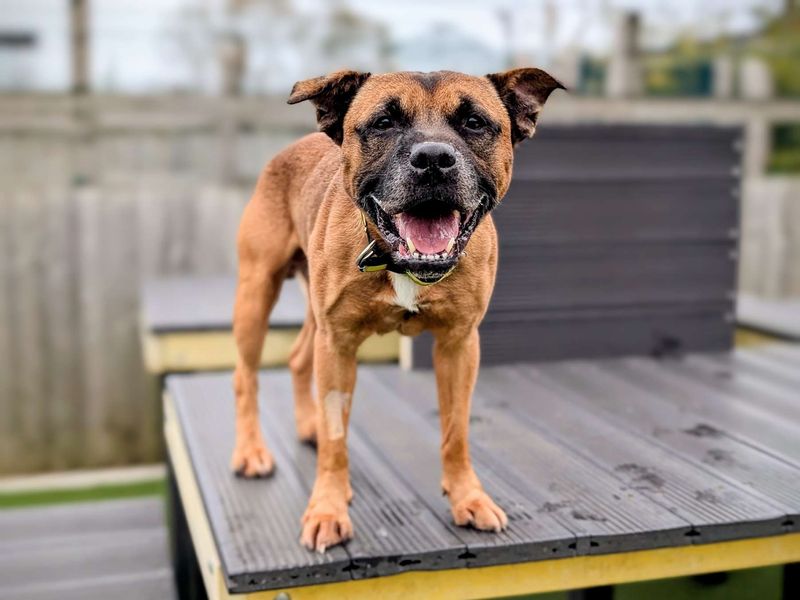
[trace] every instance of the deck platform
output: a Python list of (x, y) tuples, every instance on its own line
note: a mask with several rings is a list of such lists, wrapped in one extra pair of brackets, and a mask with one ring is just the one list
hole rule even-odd
[(800, 298), (790, 299), (772, 300), (746, 294), (739, 294), (737, 304), (737, 321), (742, 327), (781, 339), (796, 341), (800, 341)]
[[(232, 369), (236, 362), (236, 351), (231, 330), (236, 284), (235, 277), (219, 276), (215, 277), (175, 277), (148, 281), (142, 291), (141, 336), (145, 365), (150, 373), (160, 374), (179, 372)], [(262, 356), (262, 366), (286, 366), (291, 347), (302, 326), (306, 309), (306, 300), (297, 280), (289, 279), (284, 282), (279, 299), (270, 316), (270, 329)], [(396, 334), (369, 337), (358, 351), (360, 360), (368, 362), (396, 362), (399, 356), (400, 336)]]
[(266, 435), (278, 467), (271, 479), (250, 481), (235, 478), (228, 470), (234, 426), (232, 393), (228, 374), (170, 375), (165, 390), (165, 433), (175, 477), (208, 594), (212, 599), (240, 593), (253, 598), (274, 598), (278, 590), (291, 591), (291, 599), (327, 597), (436, 598), (478, 598), (586, 587), (800, 561), (800, 346), (778, 344), (717, 354), (693, 354), (669, 359), (625, 358), (483, 367), (475, 393), (471, 430), (473, 461), (486, 488), (510, 516), (509, 530), (498, 535), (455, 527), (440, 489), (439, 436), (433, 373), (386, 366), (360, 366), (349, 439), (354, 500), (350, 509), (357, 537), (348, 544), (318, 555), (300, 547), (299, 522), (314, 478), (314, 450), (298, 442), (294, 436), (289, 372), (279, 370), (262, 373), (260, 405)]

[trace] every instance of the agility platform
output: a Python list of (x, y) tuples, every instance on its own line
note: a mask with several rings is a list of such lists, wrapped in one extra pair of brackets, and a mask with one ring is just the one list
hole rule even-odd
[(431, 371), (404, 371), (395, 366), (360, 366), (354, 401), (349, 441), (354, 498), (350, 511), (356, 538), (321, 555), (304, 549), (299, 543), (300, 521), (316, 471), (314, 450), (294, 438), (290, 373), (281, 369), (262, 372), (260, 403), (265, 434), (278, 466), (269, 480), (238, 479), (228, 469), (235, 427), (230, 374), (169, 375), (165, 387), (165, 431), (171, 467), (176, 570), (180, 581), (198, 580), (195, 591), (213, 598), (480, 598), (612, 585), (619, 583), (787, 563), (784, 597), (797, 598), (800, 535), (800, 347), (788, 344), (767, 344), (726, 353), (690, 354), (665, 358), (613, 358), (485, 367), (481, 370), (474, 397), (471, 425), (473, 463), (484, 485), (509, 515), (509, 530), (497, 535), (454, 526), (440, 487), (439, 432), (434, 376)]
[[(232, 332), (232, 322), (236, 285), (235, 276), (203, 277), (184, 277), (149, 280), (143, 287), (141, 295), (140, 335), (146, 369), (151, 373), (161, 375), (166, 373), (231, 369), (235, 367), (237, 355)], [(284, 283), (278, 300), (270, 316), (269, 332), (262, 353), (262, 366), (286, 366), (292, 345), (300, 330), (305, 317), (306, 300), (297, 279), (287, 279)], [(367, 362), (397, 362), (401, 340), (398, 333), (368, 338), (359, 350), (359, 360)]]

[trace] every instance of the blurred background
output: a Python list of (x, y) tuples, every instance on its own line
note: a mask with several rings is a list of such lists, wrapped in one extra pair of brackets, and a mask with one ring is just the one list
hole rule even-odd
[(240, 214), (262, 165), (280, 148), (315, 127), (311, 106), (288, 107), (284, 102), (294, 81), (345, 67), (372, 71), (453, 69), (479, 75), (520, 65), (544, 67), (572, 88), (547, 106), (541, 123), (639, 122), (740, 124), (744, 129), (740, 289), (769, 299), (800, 296), (800, 79), (800, 10), (794, 0), (451, 0), (387, 3), (345, 0), (0, 0), (0, 475), (156, 462), (162, 459), (158, 381), (144, 372), (138, 335), (139, 289), (143, 280), (164, 275), (232, 273), (235, 268), (234, 238)]

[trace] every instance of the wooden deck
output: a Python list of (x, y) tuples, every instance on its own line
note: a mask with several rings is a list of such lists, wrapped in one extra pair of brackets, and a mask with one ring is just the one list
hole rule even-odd
[[(147, 282), (142, 291), (142, 309), (140, 327), (145, 364), (149, 372), (157, 374), (192, 371), (231, 369), (235, 366), (237, 357), (232, 332), (232, 319), (236, 285), (235, 276), (212, 277), (178, 277), (157, 279)], [(289, 279), (284, 282), (280, 296), (270, 316), (270, 330), (262, 354), (261, 366), (282, 366), (287, 364), (290, 350), (305, 318), (306, 301), (297, 279)], [(359, 359), (368, 362), (397, 362), (400, 349), (400, 335), (394, 333), (382, 336), (371, 336), (359, 350)]]
[(0, 511), (0, 600), (42, 600), (56, 598), (60, 600), (91, 600), (112, 597), (116, 600), (171, 600), (175, 595), (168, 553), (167, 531), (162, 501), (159, 497), (142, 499), (106, 501)]
[(349, 597), (411, 597), (424, 589), (428, 597), (482, 597), (546, 591), (800, 561), (800, 347), (771, 345), (724, 354), (705, 354), (666, 359), (631, 358), (483, 367), (475, 394), (471, 433), (474, 464), (486, 487), (510, 515), (509, 531), (496, 536), (454, 526), (439, 486), (439, 437), (433, 374), (387, 366), (360, 367), (349, 440), (354, 498), (351, 511), (357, 538), (320, 556), (299, 546), (299, 521), (314, 478), (314, 451), (294, 438), (288, 371), (268, 371), (262, 377), (262, 420), (279, 468), (270, 480), (246, 481), (231, 476), (228, 463), (233, 440), (232, 399), (228, 374), (173, 375), (166, 380), (166, 431), (169, 450), (209, 594), (213, 598), (262, 590), (291, 589), (292, 598), (317, 597), (336, 591)]
[(740, 325), (748, 329), (787, 340), (800, 341), (800, 299), (790, 299), (772, 300), (745, 294), (740, 294), (737, 303), (737, 320)]

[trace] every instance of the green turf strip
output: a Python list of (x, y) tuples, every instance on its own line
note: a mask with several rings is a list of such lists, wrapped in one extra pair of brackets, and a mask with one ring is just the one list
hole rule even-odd
[(0, 509), (5, 509), (54, 504), (97, 501), (152, 496), (164, 496), (166, 492), (166, 481), (161, 479), (125, 484), (110, 485), (82, 488), (0, 493)]

